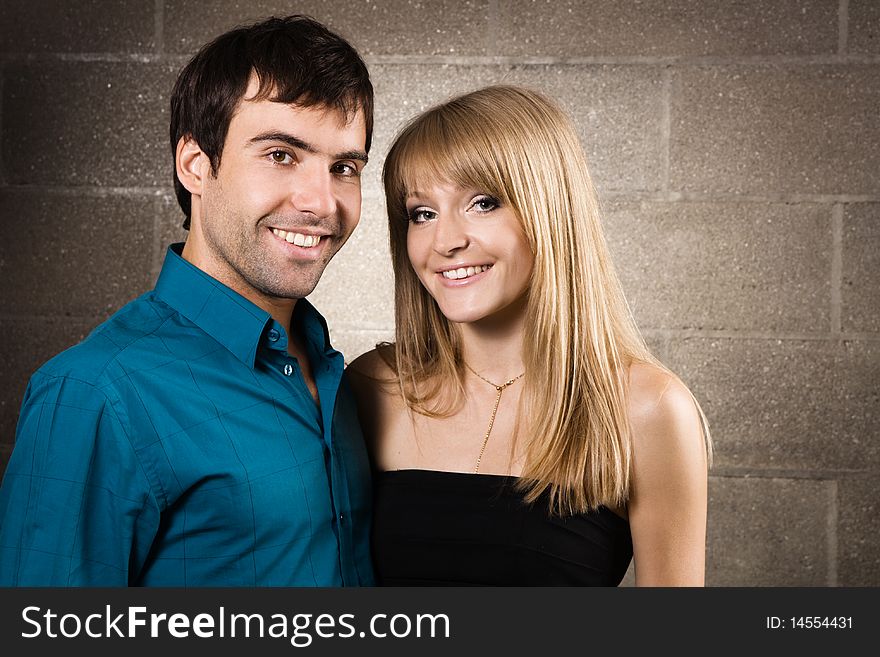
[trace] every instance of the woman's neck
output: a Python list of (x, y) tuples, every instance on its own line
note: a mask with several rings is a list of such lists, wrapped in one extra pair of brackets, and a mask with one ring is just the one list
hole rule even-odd
[(523, 348), (525, 321), (525, 299), (482, 321), (460, 324), (464, 360), (470, 368), (491, 381), (504, 382), (524, 372)]

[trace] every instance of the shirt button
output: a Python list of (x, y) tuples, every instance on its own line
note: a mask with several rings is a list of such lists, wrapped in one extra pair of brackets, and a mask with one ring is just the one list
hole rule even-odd
[(344, 516), (341, 512), (338, 517), (338, 521), (340, 525), (343, 524), (344, 520)]
[(270, 329), (267, 335), (268, 339), (272, 342), (277, 342), (280, 337), (280, 332), (275, 329)]
[(284, 365), (283, 369), (283, 373), (287, 376), (291, 376), (293, 372), (293, 366), (289, 363)]

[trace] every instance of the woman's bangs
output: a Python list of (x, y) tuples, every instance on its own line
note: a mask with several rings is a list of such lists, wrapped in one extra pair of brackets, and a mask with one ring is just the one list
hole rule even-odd
[(467, 125), (462, 125), (461, 117), (455, 117), (455, 127), (450, 126), (441, 116), (423, 118), (421, 122), (413, 125), (404, 139), (397, 161), (397, 185), (403, 199), (417, 192), (425, 192), (437, 185), (452, 185), (498, 196), (505, 195), (498, 167), (497, 155), (484, 132), (469, 130)]

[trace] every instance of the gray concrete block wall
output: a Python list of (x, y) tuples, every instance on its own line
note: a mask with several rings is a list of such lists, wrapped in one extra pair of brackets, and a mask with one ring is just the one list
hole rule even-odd
[(350, 359), (393, 335), (392, 281), (379, 170), (394, 133), (408, 117), (455, 93), (502, 81), (527, 85), (554, 96), (576, 122), (602, 198), (609, 242), (633, 309), (650, 345), (692, 388), (709, 416), (718, 455), (710, 479), (707, 582), (717, 586), (880, 586), (880, 307), (880, 118), (880, 2), (873, 0), (616, 1), (612, 0), (371, 0), (280, 1), (98, 0), (74, 3), (10, 0), (0, 5), (0, 318), (0, 467), (5, 467), (27, 375), (46, 358), (78, 340), (109, 313), (152, 285), (168, 243), (184, 236), (171, 186), (171, 159), (167, 139), (167, 103), (175, 74), (199, 45), (235, 24), (294, 11), (312, 14), (350, 38), (369, 63), (377, 94), (375, 146), (364, 179), (364, 207), (360, 228), (326, 273), (312, 299), (327, 315), (335, 341)]
[(762, 64), (758, 66), (714, 65), (677, 67), (673, 76), (670, 147), (670, 187), (681, 192), (751, 194), (876, 194), (880, 189), (880, 180), (875, 172), (880, 168), (880, 137), (873, 119), (880, 104), (880, 81), (875, 64), (802, 64), (795, 62), (781, 66)]

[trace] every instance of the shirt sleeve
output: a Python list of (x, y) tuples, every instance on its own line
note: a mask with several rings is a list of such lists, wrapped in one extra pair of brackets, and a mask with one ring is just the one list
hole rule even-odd
[(143, 468), (114, 407), (104, 392), (91, 384), (66, 377), (49, 376), (38, 372), (30, 381), (19, 417), (15, 446), (0, 488), (0, 586), (125, 586), (136, 579), (159, 527), (159, 507)]

